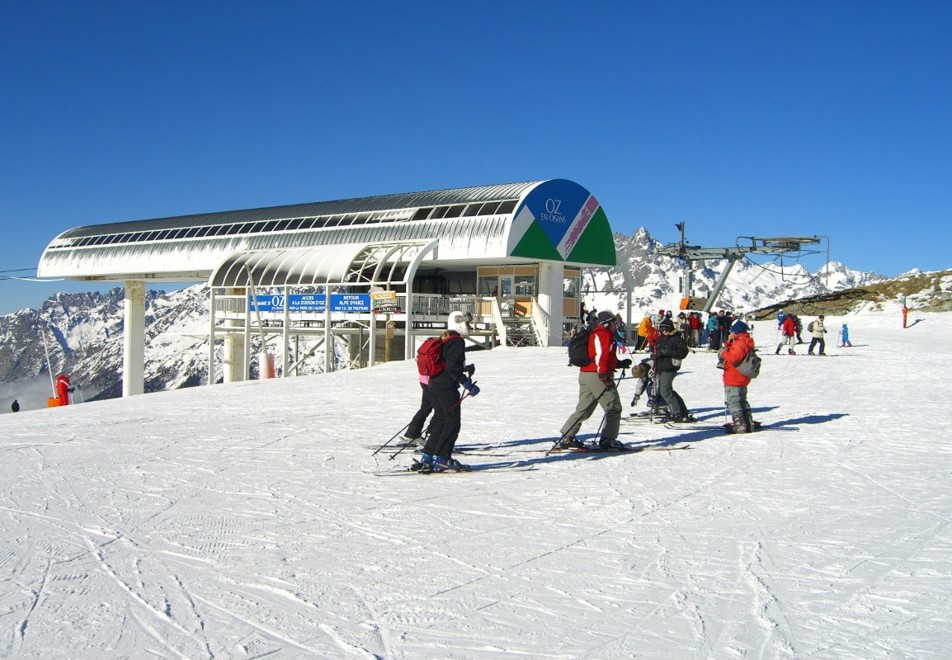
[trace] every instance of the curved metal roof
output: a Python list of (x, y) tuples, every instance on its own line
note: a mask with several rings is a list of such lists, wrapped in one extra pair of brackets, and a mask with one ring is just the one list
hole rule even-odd
[(100, 235), (241, 223), (265, 222), (275, 220), (392, 211), (449, 205), (468, 204), (505, 200), (517, 200), (540, 181), (528, 182), (384, 195), (350, 199), (268, 207), (122, 222), (77, 227), (59, 234), (58, 239), (77, 238)]
[(370, 244), (351, 244), (235, 253), (226, 257), (210, 277), (210, 284), (215, 287), (241, 287), (310, 286), (341, 284), (360, 284), (364, 285), (406, 283), (406, 266), (417, 262), (427, 253), (436, 247), (438, 240)]
[(451, 262), (514, 263), (540, 259), (614, 265), (614, 251), (610, 227), (596, 199), (574, 181), (549, 180), (389, 195), (78, 227), (63, 232), (49, 243), (39, 261), (38, 276), (87, 280), (205, 281), (229, 254), (246, 251), (297, 249), (329, 246), (439, 240), (439, 244), (427, 259), (447, 264)]

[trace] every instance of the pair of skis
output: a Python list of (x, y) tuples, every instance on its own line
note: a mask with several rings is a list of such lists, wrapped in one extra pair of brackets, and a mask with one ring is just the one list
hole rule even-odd
[[(421, 470), (416, 468), (417, 462), (413, 465), (393, 470), (388, 470), (373, 472), (375, 476), (437, 475), (464, 474), (472, 472), (503, 470), (528, 471), (536, 468), (531, 459), (524, 459), (515, 461), (470, 465), (467, 470), (456, 470), (450, 469), (438, 472)], [(550, 453), (563, 453), (598, 454), (617, 453), (621, 454), (638, 453), (645, 451), (669, 451), (690, 449), (691, 445), (687, 443), (678, 443), (671, 445), (662, 444), (648, 445), (627, 444), (622, 447), (604, 449), (596, 446), (587, 446), (583, 448), (553, 449)], [(549, 454), (548, 450), (544, 453)]]
[(373, 475), (382, 477), (415, 475), (424, 476), (438, 476), (464, 474), (476, 472), (495, 470), (507, 470), (526, 471), (535, 469), (535, 466), (525, 461), (515, 461), (504, 463), (470, 465), (465, 470), (455, 469), (448, 469), (440, 471), (423, 470), (419, 467), (419, 462), (414, 461), (414, 465), (391, 470), (376, 471)]
[(551, 453), (637, 453), (645, 451), (657, 451), (661, 450), (666, 451), (690, 449), (690, 445), (685, 443), (680, 443), (672, 445), (666, 445), (662, 444), (654, 445), (642, 445), (631, 443), (618, 447), (612, 447), (604, 448), (596, 446), (589, 446), (577, 448), (553, 449)]

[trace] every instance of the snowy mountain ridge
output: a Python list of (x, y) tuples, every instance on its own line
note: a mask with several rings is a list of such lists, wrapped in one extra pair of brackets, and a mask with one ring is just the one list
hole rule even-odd
[[(39, 310), (26, 309), (0, 317), (0, 397), (25, 399), (24, 391), (36, 387), (43, 406), (49, 393), (49, 372), (68, 372), (75, 383), (81, 383), (85, 399), (121, 396), (123, 296), (121, 287), (104, 293), (58, 294), (45, 301)], [(180, 388), (203, 383), (207, 378), (207, 356), (208, 300), (207, 285), (201, 284), (168, 293), (149, 291), (146, 298), (146, 345), (145, 392)], [(582, 293), (590, 308), (624, 310), (624, 279), (621, 269), (627, 267), (637, 283), (632, 295), (632, 319), (638, 319), (648, 310), (677, 308), (682, 296), (679, 290), (683, 269), (677, 259), (661, 254), (662, 245), (646, 229), (640, 228), (631, 236), (616, 234), (616, 247), (625, 260), (613, 269), (584, 269)], [(855, 271), (836, 261), (812, 274), (801, 265), (757, 264), (747, 259), (735, 265), (715, 307), (733, 310), (750, 311), (780, 301), (831, 292), (885, 280), (876, 274)], [(711, 260), (694, 269), (694, 294), (699, 297), (707, 297), (727, 262)], [(47, 369), (47, 348), (52, 366)]]

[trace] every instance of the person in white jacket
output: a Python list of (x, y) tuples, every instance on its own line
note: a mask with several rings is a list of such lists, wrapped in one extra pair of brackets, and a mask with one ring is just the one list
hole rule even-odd
[(814, 347), (819, 347), (818, 355), (825, 355), (825, 333), (827, 332), (824, 326), (824, 315), (819, 315), (817, 319), (812, 322), (808, 326), (808, 331), (811, 333), (812, 337), (808, 350), (808, 355), (814, 355)]

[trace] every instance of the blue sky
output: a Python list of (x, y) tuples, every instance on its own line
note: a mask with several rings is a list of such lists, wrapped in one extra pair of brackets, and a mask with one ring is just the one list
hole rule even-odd
[[(829, 235), (831, 258), (856, 269), (895, 275), (912, 268), (948, 269), (952, 202), (952, 43), (950, 2), (478, 2), (32, 2), (13, 0), (0, 4), (0, 210), (6, 237), (0, 248), (0, 277), (31, 275), (46, 244), (61, 231), (80, 225), (431, 189), (552, 178), (572, 178), (596, 194), (616, 231), (630, 234), (642, 225), (664, 243), (678, 240), (675, 223), (685, 221), (689, 242), (707, 247), (732, 246), (738, 236)], [(90, 290), (89, 283), (0, 281), (0, 313), (36, 306), (55, 291)], [(801, 260), (812, 271), (825, 262), (825, 252)]]

